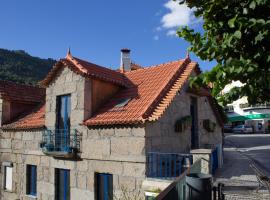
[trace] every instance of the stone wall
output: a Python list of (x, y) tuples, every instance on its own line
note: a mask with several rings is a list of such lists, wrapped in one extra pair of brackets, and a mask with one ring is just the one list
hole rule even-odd
[[(200, 148), (205, 148), (210, 145), (211, 146), (222, 143), (222, 128), (218, 123), (211, 107), (209, 104), (208, 98), (206, 97), (202, 97), (198, 99), (198, 108), (199, 126), (199, 130), (200, 144)], [(203, 128), (203, 120), (206, 120), (204, 119), (208, 119), (216, 124), (216, 128), (215, 126), (214, 132), (209, 132)]]
[[(208, 145), (209, 144), (220, 144), (222, 141), (222, 135), (221, 128), (219, 125), (206, 97), (201, 97), (185, 92), (187, 88), (187, 84), (177, 95), (172, 103), (168, 107), (165, 112), (157, 122), (150, 122), (146, 123), (146, 142), (147, 152), (155, 152), (178, 153), (189, 153), (191, 146), (191, 125), (182, 132), (175, 132), (175, 122), (182, 117), (190, 115), (190, 109), (191, 97), (196, 97), (198, 104), (198, 124), (199, 146), (200, 148)], [(207, 132), (203, 127), (203, 119), (209, 119), (217, 124), (214, 132)]]
[(185, 116), (190, 115), (190, 100), (189, 96), (182, 92), (182, 93), (178, 94), (174, 100), (166, 110), (159, 120), (155, 122), (150, 122), (146, 123), (146, 135), (147, 151), (154, 152), (178, 153), (189, 152), (190, 148), (190, 127), (186, 129), (181, 133), (175, 132), (174, 127), (176, 120), (180, 119), (180, 118)]
[[(0, 162), (13, 162), (13, 192), (9, 192), (1, 190), (1, 199), (32, 199), (26, 193), (26, 164), (37, 165), (37, 199), (54, 200), (55, 188), (54, 178), (55, 168), (70, 169), (70, 189), (71, 199), (94, 199), (94, 177), (95, 173), (108, 173), (113, 174), (114, 192), (116, 195), (121, 193), (121, 186), (125, 185), (129, 191), (140, 191), (142, 182), (145, 178), (145, 166), (144, 137), (145, 133), (143, 127), (139, 127), (127, 128), (121, 127), (109, 129), (89, 129), (81, 126), (80, 130), (83, 134), (82, 152), (80, 160), (62, 160), (44, 155), (39, 147), (42, 135), (42, 131), (22, 132), (1, 132), (0, 155)], [(3, 178), (3, 171), (2, 169), (0, 177)]]
[(4, 132), (0, 131), (0, 161), (2, 166), (2, 162), (13, 162), (13, 179), (12, 192), (8, 192), (3, 190), (3, 186), (4, 168), (5, 167), (1, 166), (0, 184), (1, 191), (0, 198), (4, 200), (9, 199), (23, 199), (22, 196), (25, 192), (25, 185), (26, 177), (25, 179), (26, 168), (26, 164), (40, 164), (40, 160), (43, 154), (41, 152), (39, 148), (39, 143), (41, 140), (41, 131), (23, 132)]
[(88, 117), (91, 115), (91, 94), (90, 85), (91, 81), (86, 79), (79, 75), (74, 73), (68, 68), (64, 68), (60, 70), (57, 76), (54, 80), (49, 86), (46, 90), (46, 119), (45, 125), (50, 129), (54, 129), (56, 121), (56, 97), (62, 95), (71, 94), (71, 129), (74, 129)]

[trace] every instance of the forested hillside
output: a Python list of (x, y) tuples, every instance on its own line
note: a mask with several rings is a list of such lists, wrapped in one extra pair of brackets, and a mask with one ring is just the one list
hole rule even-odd
[(43, 59), (36, 57), (34, 57), (25, 52), (26, 51), (21, 50), (9, 51), (11, 50), (0, 49), (0, 79), (3, 80), (7, 80), (19, 83), (21, 83), (33, 85), (37, 84), (37, 82), (45, 77), (56, 61), (52, 59)]

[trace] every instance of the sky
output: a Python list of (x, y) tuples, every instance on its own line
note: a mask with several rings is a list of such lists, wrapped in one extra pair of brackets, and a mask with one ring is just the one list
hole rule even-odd
[[(131, 57), (132, 61), (143, 66), (148, 66), (184, 58), (189, 44), (185, 41), (175, 35), (175, 31), (181, 26), (187, 25), (193, 28), (197, 31), (202, 32), (202, 21), (195, 18), (192, 11), (184, 5), (181, 6), (169, 0), (74, 0), (2, 0), (0, 3), (0, 48), (15, 50), (24, 50), (30, 54), (37, 57), (59, 59), (65, 56), (69, 47), (73, 56), (107, 67), (115, 69), (120, 65), (120, 49), (125, 48), (131, 49)], [(202, 61), (191, 52), (191, 59), (198, 62), (203, 70), (210, 70), (215, 64), (214, 62)]]

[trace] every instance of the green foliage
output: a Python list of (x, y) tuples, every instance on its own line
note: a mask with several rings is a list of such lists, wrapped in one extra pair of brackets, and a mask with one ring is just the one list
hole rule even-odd
[(34, 85), (40, 80), (43, 79), (52, 67), (56, 61), (52, 59), (42, 59), (37, 57), (33, 57), (26, 53), (25, 51), (21, 50), (11, 51), (3, 49), (0, 49), (0, 79), (3, 80), (7, 80), (19, 83)]
[[(270, 0), (246, 0), (242, 1), (212, 0), (181, 0), (181, 3), (185, 3), (191, 8), (195, 10), (195, 16), (203, 19), (203, 23), (204, 33), (198, 33), (188, 27), (181, 27), (178, 32), (178, 35), (188, 41), (191, 45), (190, 50), (202, 59), (211, 61), (216, 60), (217, 64), (212, 70), (204, 73), (190, 82), (194, 85), (213, 83), (213, 94), (217, 97), (220, 102), (227, 103), (243, 96), (248, 96), (248, 101), (252, 104), (270, 101), (270, 14)], [(225, 95), (221, 95), (221, 91), (227, 84), (238, 80), (245, 84), (241, 88), (236, 88), (230, 93)]]

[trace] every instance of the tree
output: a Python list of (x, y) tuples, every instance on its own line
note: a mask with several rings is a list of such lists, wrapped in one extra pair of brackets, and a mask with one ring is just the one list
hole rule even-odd
[[(218, 100), (224, 104), (243, 96), (247, 96), (250, 104), (266, 102), (270, 102), (270, 13), (270, 0), (217, 0), (180, 0), (180, 4), (186, 3), (189, 8), (193, 9), (196, 17), (203, 19), (203, 33), (196, 32), (188, 27), (181, 27), (178, 32), (178, 35), (183, 38), (191, 44), (190, 50), (192, 51), (203, 60), (216, 60), (217, 64), (213, 69), (207, 72), (203, 73), (198, 77), (190, 81), (192, 85), (205, 84), (212, 83), (213, 87), (212, 93)], [(238, 88), (234, 88), (230, 93), (223, 95), (219, 92), (228, 84), (237, 80), (241, 81), (244, 85)]]

